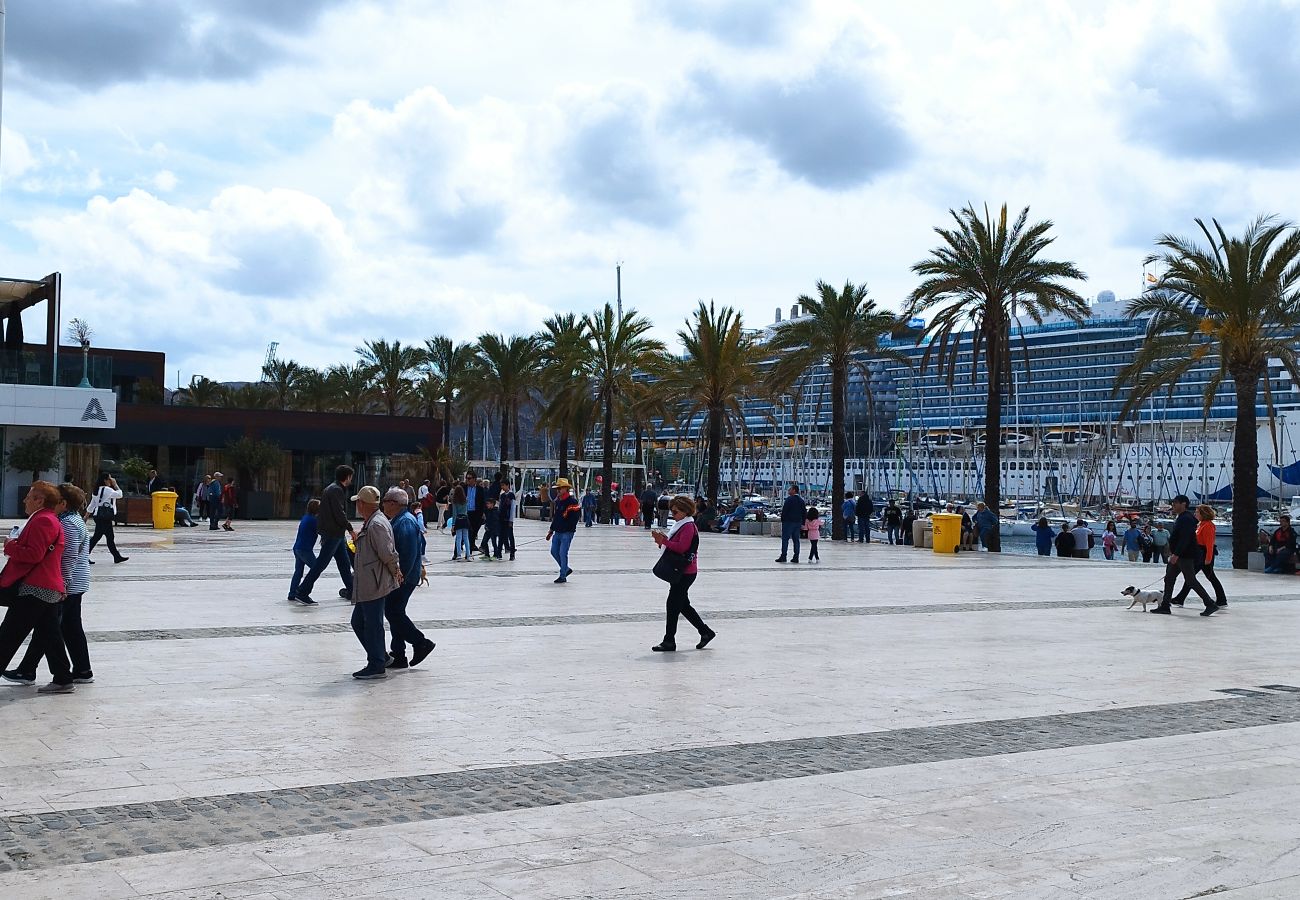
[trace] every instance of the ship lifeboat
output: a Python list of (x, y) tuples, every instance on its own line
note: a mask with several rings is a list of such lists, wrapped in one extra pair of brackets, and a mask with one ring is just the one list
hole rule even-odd
[(922, 437), (920, 442), (923, 447), (934, 449), (954, 449), (964, 447), (967, 443), (966, 437), (960, 434), (952, 432), (930, 432)]
[(1043, 444), (1050, 447), (1079, 446), (1091, 444), (1101, 439), (1101, 435), (1095, 432), (1080, 430), (1054, 430), (1046, 433), (1043, 438)]

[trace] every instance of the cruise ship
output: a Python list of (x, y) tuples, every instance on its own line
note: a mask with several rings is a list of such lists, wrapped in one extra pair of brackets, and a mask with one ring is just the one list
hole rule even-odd
[[(845, 465), (846, 486), (856, 490), (937, 498), (974, 498), (984, 490), (984, 440), (1000, 441), (1004, 499), (1085, 506), (1159, 506), (1179, 493), (1211, 502), (1230, 503), (1236, 397), (1229, 382), (1217, 392), (1207, 417), (1203, 415), (1204, 388), (1212, 374), (1211, 366), (1193, 370), (1170, 392), (1162, 392), (1124, 420), (1119, 416), (1127, 395), (1114, 392), (1120, 372), (1142, 346), (1148, 322), (1126, 316), (1127, 302), (1104, 290), (1090, 305), (1090, 315), (1079, 324), (1060, 316), (1015, 329), (1013, 388), (1004, 401), (1002, 427), (996, 435), (985, 434), (986, 376), (981, 362), (973, 373), (969, 347), (959, 355), (953, 385), (933, 365), (923, 370), (922, 322), (912, 322), (916, 332), (888, 344), (911, 363), (864, 357), (850, 378), (847, 407), (850, 450)], [(744, 405), (744, 429), (723, 455), (723, 481), (729, 492), (767, 491), (784, 482), (797, 481), (816, 493), (830, 491), (830, 372), (814, 367), (780, 401), (752, 400)], [(1268, 372), (1277, 413), (1275, 442), (1261, 398), (1257, 439), (1260, 463), (1257, 487), (1263, 506), (1291, 500), (1300, 492), (1300, 390), (1278, 362)], [(699, 460), (681, 452), (701, 430), (697, 421), (659, 424), (656, 431), (656, 449), (678, 459), (684, 480), (697, 472)], [(782, 321), (780, 309), (768, 333)]]

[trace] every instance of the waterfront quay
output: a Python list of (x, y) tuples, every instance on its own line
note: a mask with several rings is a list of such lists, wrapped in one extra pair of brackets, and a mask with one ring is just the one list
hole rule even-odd
[(1300, 896), (1300, 750), (1300, 578), (1222, 571), (1230, 606), (1207, 620), (1190, 607), (1167, 618), (1129, 610), (1120, 590), (1158, 577), (1152, 565), (821, 543), (821, 565), (776, 566), (773, 538), (705, 535), (692, 601), (719, 637), (701, 652), (684, 622), (676, 654), (650, 652), (663, 635), (664, 585), (650, 574), (655, 548), (644, 530), (611, 525), (577, 531), (569, 583), (558, 586), (539, 522), (519, 521), (517, 561), (450, 563), (451, 536), (429, 533), (429, 585), (415, 592), (410, 612), (438, 647), (421, 666), (366, 683), (350, 676), (364, 661), (332, 568), (320, 582), (316, 608), (287, 603), (293, 523), (236, 523), (236, 531), (120, 529), (119, 542), (130, 561), (115, 566), (101, 547), (83, 610), (96, 681), (62, 697), (11, 684), (0, 691), (0, 897), (321, 900), (328, 898), (970, 898), (1267, 898)]

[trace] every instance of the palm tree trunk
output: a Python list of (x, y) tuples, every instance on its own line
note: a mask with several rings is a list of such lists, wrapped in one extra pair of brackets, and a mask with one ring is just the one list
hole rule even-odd
[(635, 427), (634, 463), (639, 466), (644, 465), (644, 443), (642, 422), (637, 421)]
[(468, 462), (473, 459), (474, 453), (475, 410), (471, 406), (467, 411), (466, 422), (466, 461)]
[(612, 509), (610, 487), (613, 475), (614, 448), (613, 437), (613, 425), (614, 399), (611, 392), (605, 395), (604, 410), (602, 460), (602, 481), (600, 493), (600, 514), (602, 522), (610, 522)]
[(717, 509), (718, 497), (720, 486), (720, 470), (723, 416), (721, 407), (712, 407), (708, 413), (708, 440), (709, 444), (707, 461), (706, 492), (711, 507)]
[(832, 367), (832, 486), (831, 519), (832, 523), (831, 538), (834, 542), (845, 539), (845, 526), (842, 508), (845, 487), (844, 468), (847, 455), (847, 439), (845, 431), (846, 393), (848, 374), (848, 360), (834, 360)]
[[(984, 462), (985, 470), (984, 502), (988, 510), (999, 516), (1001, 508), (1000, 487), (1000, 433), (1003, 380), (1003, 364), (1001, 358), (1001, 341), (995, 336), (987, 340), (985, 361), (988, 378), (988, 392), (986, 401)], [(991, 552), (1000, 552), (1000, 527), (996, 526), (992, 530), (987, 549)]]
[(524, 459), (522, 448), (519, 410), (517, 404), (513, 409), (512, 413), (513, 425), (513, 440), (514, 454), (516, 459)]
[(1258, 455), (1256, 406), (1260, 374), (1253, 372), (1240, 372), (1232, 374), (1237, 402), (1233, 457), (1232, 567), (1236, 569), (1247, 569), (1249, 554), (1256, 548), (1258, 524)]
[(558, 468), (557, 477), (562, 477), (567, 478), (569, 447), (569, 435), (567, 430), (561, 430), (558, 445)]
[(510, 407), (508, 402), (503, 401), (501, 405), (500, 414), (499, 464), (504, 468), (507, 455), (509, 432)]
[(452, 414), (451, 410), (452, 404), (452, 399), (449, 394), (443, 398), (444, 411), (443, 420), (443, 444), (450, 452)]

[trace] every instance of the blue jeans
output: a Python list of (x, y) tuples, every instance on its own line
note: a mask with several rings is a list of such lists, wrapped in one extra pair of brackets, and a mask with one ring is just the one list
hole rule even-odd
[(574, 532), (553, 532), (551, 540), (551, 554), (558, 564), (559, 570), (559, 577), (562, 579), (566, 578), (569, 570), (568, 559), (570, 546), (574, 536)]
[(858, 532), (858, 542), (870, 542), (871, 530), (871, 525), (870, 518), (866, 516), (857, 516)]
[(887, 526), (887, 532), (888, 540), (891, 545), (903, 543), (901, 526)]
[(319, 554), (299, 587), (299, 595), (309, 596), (317, 580), (331, 560), (335, 560), (345, 588), (351, 593), (352, 587), (351, 561), (348, 555), (345, 537), (322, 537)]
[(471, 553), (470, 546), (470, 532), (468, 528), (460, 528), (455, 530), (454, 535), (454, 541), (453, 558), (462, 557), (469, 558)]
[(801, 522), (782, 522), (781, 529), (781, 546), (780, 559), (787, 559), (787, 548), (790, 542), (793, 541), (793, 560), (798, 561), (800, 549), (800, 538)]
[(846, 540), (850, 541), (854, 540), (856, 531), (854, 518), (850, 516), (846, 516), (844, 520), (845, 530), (845, 536)]
[(366, 670), (375, 673), (385, 671), (387, 651), (385, 647), (384, 616), (386, 598), (381, 597), (375, 600), (354, 604), (351, 623), (354, 632), (368, 655)]
[(291, 600), (297, 595), (302, 582), (304, 572), (314, 566), (318, 560), (317, 556), (310, 550), (300, 550), (294, 549), (295, 564), (288, 595)]
[(391, 634), (391, 652), (395, 658), (404, 658), (406, 653), (406, 644), (410, 644), (413, 648), (417, 648), (423, 644), (426, 638), (413, 623), (406, 611), (408, 603), (419, 582), (419, 573), (418, 568), (410, 579), (404, 579), (403, 584), (384, 598), (384, 616), (388, 621)]

